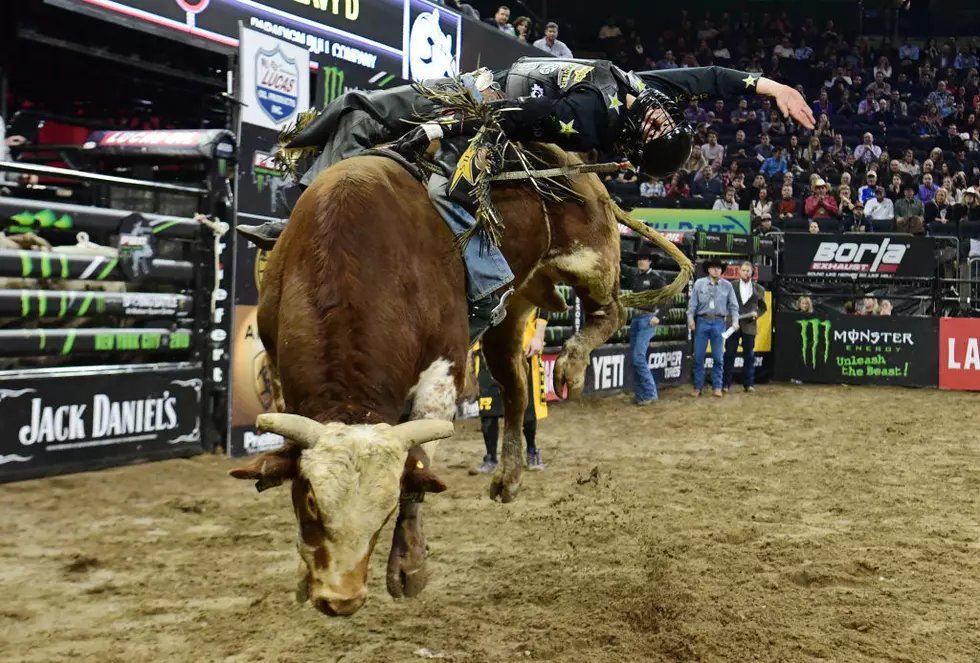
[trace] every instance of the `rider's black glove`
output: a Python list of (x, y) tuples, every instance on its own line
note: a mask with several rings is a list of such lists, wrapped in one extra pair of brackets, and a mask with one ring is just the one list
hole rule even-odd
[(431, 143), (432, 138), (423, 126), (418, 126), (405, 134), (395, 142), (392, 149), (411, 162), (415, 162), (425, 151)]

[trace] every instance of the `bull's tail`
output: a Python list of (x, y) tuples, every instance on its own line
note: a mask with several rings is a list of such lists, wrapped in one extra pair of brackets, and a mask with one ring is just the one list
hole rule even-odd
[(663, 289), (631, 293), (623, 296), (619, 299), (623, 306), (648, 308), (660, 303), (671, 299), (682, 291), (693, 276), (694, 268), (690, 260), (671, 242), (661, 234), (651, 229), (641, 221), (632, 217), (615, 203), (610, 201), (617, 219), (621, 223), (650, 241), (666, 252), (668, 256), (676, 262), (680, 269), (677, 277)]

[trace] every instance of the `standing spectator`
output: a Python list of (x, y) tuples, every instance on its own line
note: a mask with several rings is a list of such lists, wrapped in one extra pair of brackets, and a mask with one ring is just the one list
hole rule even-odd
[[(630, 325), (630, 359), (634, 374), (634, 404), (639, 405), (651, 405), (659, 399), (656, 384), (648, 362), (648, 352), (650, 343), (655, 334), (656, 328), (660, 321), (660, 308), (638, 308)], [(666, 286), (664, 279), (651, 269), (651, 259), (652, 253), (648, 247), (641, 247), (637, 259), (637, 265), (635, 269), (623, 265), (623, 271), (627, 280), (628, 288), (634, 292), (640, 292), (660, 289)]]
[(713, 205), (712, 209), (715, 211), (738, 211), (739, 207), (736, 199), (734, 187), (726, 187), (723, 197), (716, 200)]
[(702, 154), (706, 160), (708, 165), (720, 171), (724, 160), (725, 150), (718, 142), (717, 131), (709, 130), (707, 136), (707, 143), (701, 147)]
[(574, 58), (573, 54), (566, 44), (557, 39), (558, 35), (558, 24), (550, 21), (545, 27), (544, 37), (534, 42), (534, 47), (542, 50), (558, 58)]
[(865, 203), (875, 196), (875, 191), (877, 187), (877, 175), (876, 171), (872, 170), (866, 174), (866, 180), (867, 184), (859, 188), (858, 197), (862, 202)]
[(512, 36), (516, 36), (516, 33), (513, 27), (509, 23), (511, 11), (509, 7), (504, 5), (502, 5), (497, 8), (493, 18), (485, 20), (486, 22), (500, 31)]
[(758, 283), (753, 281), (754, 265), (747, 261), (741, 264), (739, 270), (739, 280), (734, 289), (739, 309), (739, 329), (729, 336), (726, 342), (724, 363), (723, 392), (728, 393), (732, 385), (735, 359), (740, 342), (743, 350), (743, 386), (746, 392), (754, 392), (755, 366), (755, 341), (757, 333), (757, 319), (767, 311), (764, 289)]
[(753, 224), (758, 224), (762, 217), (767, 214), (772, 218), (772, 201), (768, 199), (768, 188), (762, 188), (758, 190), (758, 197), (750, 206), (750, 218)]
[(806, 216), (811, 219), (820, 218), (829, 218), (836, 217), (838, 213), (838, 206), (836, 200), (827, 193), (827, 183), (822, 179), (818, 178), (814, 183), (813, 188), (814, 190), (812, 195), (806, 199), (804, 207)]
[(525, 16), (521, 16), (514, 21), (513, 26), (518, 40), (526, 44), (530, 43), (528, 39), (530, 34), (531, 20)]
[(705, 376), (704, 361), (709, 340), (712, 350), (713, 365), (712, 374), (713, 395), (721, 398), (724, 373), (724, 336), (726, 314), (730, 318), (732, 326), (738, 328), (739, 308), (734, 289), (731, 283), (720, 277), (724, 268), (720, 259), (708, 256), (703, 263), (708, 276), (697, 279), (692, 289), (687, 312), (689, 329), (694, 333), (694, 350), (693, 385), (692, 396), (699, 397), (704, 386)]
[(919, 188), (919, 200), (925, 205), (933, 200), (939, 187), (933, 183), (933, 177), (932, 173), (924, 173), (922, 176), (922, 183)]
[(781, 190), (781, 199), (777, 209), (778, 219), (783, 220), (796, 216), (797, 210), (797, 202), (793, 195), (793, 189), (791, 185), (784, 185)]
[(723, 192), (721, 180), (715, 176), (714, 169), (710, 166), (706, 166), (695, 178), (693, 189), (693, 193), (694, 197), (712, 200), (720, 198)]
[(644, 198), (661, 198), (666, 196), (666, 190), (663, 184), (657, 176), (650, 176), (649, 181), (645, 181), (640, 184), (640, 195)]
[(894, 207), (892, 201), (885, 196), (885, 191), (883, 187), (879, 186), (875, 188), (875, 196), (865, 204), (865, 213), (868, 219), (875, 225), (879, 227), (884, 227), (884, 224), (874, 223), (877, 222), (892, 221), (895, 217)]

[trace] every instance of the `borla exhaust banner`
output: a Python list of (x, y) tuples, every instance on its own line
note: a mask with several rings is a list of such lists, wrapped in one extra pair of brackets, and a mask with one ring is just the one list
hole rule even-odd
[(199, 367), (161, 371), (134, 370), (129, 366), (101, 367), (96, 370), (86, 368), (59, 370), (58, 375), (46, 376), (43, 370), (4, 376), (0, 382), (0, 418), (8, 434), (0, 437), (0, 482), (97, 468), (137, 461), (192, 455), (201, 451), (202, 380)]
[(932, 238), (892, 235), (851, 234), (845, 235), (814, 235), (794, 234), (787, 237), (782, 261), (780, 267), (782, 274), (818, 277), (841, 277), (884, 280), (897, 278), (932, 277), (935, 271), (934, 242)]
[(305, 48), (243, 27), (240, 52), (241, 92), (244, 105), (242, 112), (242, 122), (270, 129), (281, 129), (295, 122), (297, 114), (310, 108), (309, 51)]
[(935, 387), (938, 383), (939, 372), (938, 341), (938, 319), (919, 317), (842, 315), (838, 314), (823, 315), (777, 312), (775, 316), (775, 371), (777, 380), (797, 380), (807, 383), (889, 385)]

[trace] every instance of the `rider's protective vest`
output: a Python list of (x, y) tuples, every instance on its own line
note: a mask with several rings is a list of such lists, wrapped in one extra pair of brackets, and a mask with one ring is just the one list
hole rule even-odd
[(587, 86), (595, 89), (602, 95), (606, 109), (607, 129), (610, 136), (617, 136), (623, 125), (623, 120), (626, 110), (626, 94), (639, 95), (635, 78), (620, 69), (608, 61), (599, 60), (543, 58), (523, 57), (510, 67), (502, 84), (505, 96), (510, 99), (518, 99), (528, 97), (544, 97), (552, 99), (559, 99), (578, 87)]

